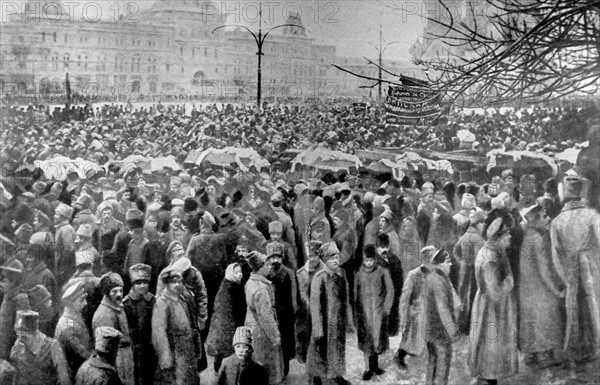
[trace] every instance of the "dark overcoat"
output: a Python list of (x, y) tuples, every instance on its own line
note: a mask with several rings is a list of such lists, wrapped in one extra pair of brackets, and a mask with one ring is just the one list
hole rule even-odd
[(246, 306), (244, 288), (241, 284), (224, 279), (216, 296), (213, 311), (212, 318), (206, 344), (207, 353), (212, 356), (227, 357), (233, 354), (234, 350), (232, 344), (233, 338), (236, 328), (244, 325), (246, 314)]
[(105, 361), (96, 354), (95, 354), (82, 364), (76, 376), (76, 380), (74, 385), (123, 385), (117, 374), (115, 367)]
[(349, 299), (349, 289), (344, 270), (339, 268), (337, 272), (331, 272), (326, 269), (322, 269), (316, 273), (311, 284), (311, 292), (310, 303), (312, 327), (312, 333), (307, 358), (307, 371), (309, 375), (323, 378), (332, 379), (344, 375), (346, 370), (345, 359), (346, 337), (347, 328), (353, 328), (352, 311)]
[(355, 293), (354, 297), (357, 323), (358, 345), (359, 349), (367, 354), (380, 354), (389, 348), (389, 341), (387, 319), (391, 310), (394, 298), (394, 289), (392, 280), (389, 271), (385, 268), (375, 265), (373, 269), (368, 270), (363, 266), (357, 271), (354, 282), (354, 289)]
[(151, 385), (153, 381), (155, 366), (155, 356), (152, 344), (152, 330), (151, 325), (152, 313), (156, 300), (152, 294), (148, 293), (144, 296), (138, 296), (134, 295), (130, 292), (123, 300), (123, 307), (126, 314), (130, 332), (134, 357), (134, 370), (136, 385)]

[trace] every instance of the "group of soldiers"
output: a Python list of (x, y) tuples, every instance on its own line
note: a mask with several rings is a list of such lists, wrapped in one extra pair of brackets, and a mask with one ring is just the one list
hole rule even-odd
[(414, 177), (388, 181), (375, 191), (365, 191), (356, 178), (344, 175), (290, 182), (262, 175), (258, 181), (226, 191), (215, 178), (195, 186), (185, 172), (156, 186), (126, 184), (117, 191), (109, 179), (100, 183), (31, 181), (20, 194), (2, 200), (0, 343), (0, 380), (22, 385), (53, 384), (97, 385), (199, 384), (199, 374), (211, 364), (219, 384), (283, 384), (293, 359), (305, 364), (309, 384), (346, 384), (346, 337), (356, 329), (359, 349), (364, 353), (364, 382), (384, 373), (377, 357), (390, 348), (389, 337), (402, 336), (394, 358), (398, 370), (408, 371), (411, 358), (428, 353), (427, 384), (447, 384), (452, 358), (452, 344), (462, 335), (470, 334), (469, 368), (479, 383), (492, 383), (518, 373), (518, 351), (525, 355), (525, 364), (541, 370), (558, 364), (577, 365), (597, 359), (600, 342), (599, 288), (600, 216), (596, 210), (586, 207), (585, 180), (572, 170), (559, 182), (553, 178), (541, 183), (532, 175), (517, 176), (507, 169), (484, 186), (440, 178), (432, 182)]

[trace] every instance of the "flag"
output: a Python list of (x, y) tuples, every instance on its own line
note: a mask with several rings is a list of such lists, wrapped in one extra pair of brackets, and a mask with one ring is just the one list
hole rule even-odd
[(411, 86), (404, 85), (400, 86), (389, 86), (385, 105), (386, 111), (386, 125), (409, 125), (426, 126), (430, 124), (437, 125), (437, 119), (441, 109), (442, 95), (440, 91), (424, 86)]
[(65, 84), (66, 90), (67, 103), (67, 107), (69, 107), (71, 103), (71, 88), (69, 79), (69, 75), (70, 74), (66, 73), (66, 80)]

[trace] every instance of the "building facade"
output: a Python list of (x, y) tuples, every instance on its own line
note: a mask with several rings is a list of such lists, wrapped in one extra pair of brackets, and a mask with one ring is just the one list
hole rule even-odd
[[(248, 31), (239, 27), (228, 27), (214, 31), (225, 19), (221, 13), (209, 12), (202, 2), (187, 0), (158, 0), (147, 10), (119, 9), (111, 20), (95, 18), (98, 10), (87, 9), (83, 18), (74, 17), (75, 11), (67, 2), (44, 0), (29, 0), (12, 6), (3, 8), (0, 42), (0, 79), (3, 95), (39, 95), (64, 93), (68, 73), (71, 90), (86, 95), (120, 95), (120, 100), (134, 98), (136, 94), (172, 94), (254, 97), (257, 83), (257, 43)], [(291, 12), (286, 23), (299, 26), (287, 26), (273, 30), (264, 43), (262, 61), (262, 94), (267, 98), (301, 97), (306, 98), (366, 97), (375, 95), (372, 89), (360, 87), (374, 83), (337, 70), (332, 64), (350, 68), (355, 72), (376, 78), (378, 71), (363, 59), (337, 56), (335, 46), (318, 44), (302, 26), (302, 19)], [(386, 61), (386, 68), (395, 73), (417, 77), (418, 69), (409, 62)]]

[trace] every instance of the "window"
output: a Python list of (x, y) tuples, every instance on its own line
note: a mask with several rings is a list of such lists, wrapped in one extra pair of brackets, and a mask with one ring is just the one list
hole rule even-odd
[(80, 68), (82, 64), (82, 57), (80, 54), (78, 57), (78, 63), (77, 61), (78, 68)]
[(184, 52), (184, 48), (182, 47), (180, 47), (180, 56), (184, 57), (183, 56)]
[(88, 69), (88, 56), (86, 55), (84, 55), (84, 71), (87, 71)]
[(170, 64), (168, 63), (166, 63), (165, 68), (166, 72), (170, 72)]
[(69, 68), (70, 56), (69, 54), (65, 54), (63, 58), (63, 63), (64, 69), (68, 69)]
[(208, 48), (205, 47), (204, 50), (204, 57), (207, 57), (208, 55)]
[(67, 43), (68, 41), (68, 36), (66, 33), (64, 36), (64, 43)]
[(56, 43), (57, 41), (57, 32), (54, 32), (53, 35), (53, 42)]
[(215, 47), (214, 52), (214, 57), (217, 58), (217, 50)]
[(58, 71), (58, 61), (59, 59), (58, 54), (54, 54), (52, 58), (52, 70), (54, 71)]
[(42, 41), (43, 42), (47, 41), (46, 40), (46, 33), (44, 32), (41, 33)]

